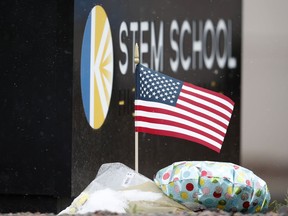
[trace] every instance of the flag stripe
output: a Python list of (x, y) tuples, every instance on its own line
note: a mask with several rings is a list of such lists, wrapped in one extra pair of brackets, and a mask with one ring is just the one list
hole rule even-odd
[(210, 90), (197, 86), (194, 85), (190, 83), (184, 82), (185, 86), (184, 87), (185, 90), (189, 90), (194, 92), (200, 95), (202, 95), (208, 98), (210, 98), (223, 104), (230, 108), (232, 112), (234, 106), (234, 102), (228, 97), (222, 94), (220, 94)]
[(136, 121), (138, 122), (134, 122), (137, 124), (136, 131), (138, 132), (142, 132), (160, 135), (170, 136), (188, 140), (199, 143), (212, 149), (215, 151), (220, 152), (222, 145), (204, 136), (188, 130), (182, 128), (178, 128), (168, 125), (160, 124), (156, 124), (144, 122)]
[(232, 110), (230, 108), (223, 104), (210, 98), (205, 98), (207, 97), (194, 93), (193, 91), (185, 90), (185, 87), (187, 87), (183, 85), (182, 89), (182, 93), (186, 95), (186, 97), (197, 102), (212, 108), (219, 111), (220, 112), (224, 114), (229, 117), (231, 116), (231, 114)]
[(185, 107), (186, 107), (191, 110), (194, 110), (198, 112), (204, 114), (202, 115), (208, 116), (215, 120), (216, 121), (222, 122), (225, 127), (229, 124), (229, 121), (221, 116), (217, 115), (217, 113), (212, 112), (209, 110), (205, 109), (205, 107), (198, 106), (193, 103), (192, 101), (192, 104), (189, 100), (182, 98), (179, 95), (179, 100), (177, 102), (177, 106), (176, 104), (177, 108), (179, 103), (181, 105)]
[(181, 100), (185, 101), (190, 104), (200, 108), (204, 110), (206, 111), (204, 112), (208, 112), (213, 113), (229, 122), (229, 117), (224, 114), (221, 112), (206, 105), (202, 103), (197, 102), (196, 99), (190, 98), (189, 95), (186, 94), (181, 92), (179, 96), (179, 100)]
[(202, 118), (206, 120), (204, 121), (210, 122), (209, 125), (213, 126), (213, 127), (218, 129), (225, 133), (226, 133), (228, 127), (227, 124), (224, 123), (210, 116), (205, 114), (192, 109), (191, 108), (186, 106), (186, 102), (182, 102), (185, 104), (183, 105), (182, 106), (179, 102), (177, 105), (177, 108), (181, 109), (186, 112), (191, 113), (190, 115), (192, 114), (197, 115)]
[(178, 127), (178, 128), (182, 128), (193, 131), (197, 133), (201, 134), (220, 143), (222, 143), (224, 139), (224, 137), (208, 128), (190, 121), (174, 116), (157, 112), (142, 111), (138, 110), (134, 112), (136, 113), (135, 121), (146, 121), (152, 123), (158, 123), (165, 124)]
[(219, 121), (215, 120), (215, 119), (188, 108), (184, 106), (182, 106), (178, 104), (177, 107), (171, 106), (165, 104), (149, 101), (135, 100), (135, 110), (144, 110), (144, 111), (161, 109), (162, 113), (166, 113), (166, 114), (170, 112), (172, 116), (172, 114), (179, 117), (182, 117), (188, 120), (197, 122), (202, 125), (206, 125), (209, 128), (214, 130), (218, 133), (222, 135), (226, 133), (227, 125), (226, 125)]
[[(191, 128), (187, 126), (183, 126), (179, 124), (174, 125), (170, 125), (171, 122), (169, 120), (165, 120), (158, 122), (157, 119), (152, 119), (144, 117), (138, 117), (135, 123), (137, 129), (139, 126), (139, 124), (137, 123), (143, 124), (141, 127), (144, 133), (145, 128), (147, 128), (151, 129), (150, 126), (150, 124), (158, 125), (153, 129), (158, 129), (157, 127), (160, 126), (165, 125), (168, 127), (172, 127), (174, 133), (178, 133), (182, 134), (182, 133), (193, 136), (197, 136), (198, 138), (203, 140), (208, 139), (216, 144), (221, 145), (223, 141), (217, 139), (211, 135), (208, 134), (198, 130), (194, 128)], [(187, 132), (188, 130), (189, 132), (189, 133)]]
[[(150, 117), (161, 119), (162, 118), (172, 120), (177, 123), (180, 122), (187, 125), (200, 129), (207, 132), (208, 131), (213, 134), (215, 133), (214, 137), (217, 137), (223, 141), (224, 135), (225, 137), (225, 132), (223, 132), (207, 124), (200, 121), (194, 119), (188, 116), (183, 115), (172, 110), (160, 108), (153, 108), (145, 106), (140, 106), (136, 105), (135, 108), (135, 116), (139, 116)], [(146, 113), (144, 115), (142, 111)]]

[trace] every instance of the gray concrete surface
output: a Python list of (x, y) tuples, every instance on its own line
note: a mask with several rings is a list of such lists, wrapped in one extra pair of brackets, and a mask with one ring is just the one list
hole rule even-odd
[(241, 157), (242, 165), (252, 170), (266, 181), (272, 195), (272, 199), (283, 200), (288, 189), (288, 94), (288, 27), (287, 23), (288, 19), (288, 15), (287, 11), (288, 5), (288, 0), (243, 0), (243, 29), (242, 52), (242, 111), (241, 134)]

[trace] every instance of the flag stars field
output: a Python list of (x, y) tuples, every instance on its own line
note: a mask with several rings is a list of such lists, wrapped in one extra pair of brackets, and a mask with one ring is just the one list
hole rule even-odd
[(180, 82), (175, 82), (175, 81), (171, 79), (167, 79), (167, 77), (165, 76), (160, 76), (157, 74), (153, 74), (150, 70), (146, 70), (142, 67), (141, 66), (141, 71), (143, 71), (143, 74), (140, 74), (140, 96), (144, 98), (148, 97), (148, 98), (157, 100), (159, 99), (163, 101), (163, 102), (167, 101), (171, 104), (172, 104), (176, 101), (172, 100), (176, 98), (175, 94), (177, 94), (177, 89), (179, 89)]

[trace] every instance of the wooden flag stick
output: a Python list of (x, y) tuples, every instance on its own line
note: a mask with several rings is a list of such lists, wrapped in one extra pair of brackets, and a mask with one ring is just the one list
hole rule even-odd
[[(135, 171), (138, 172), (139, 172), (139, 151), (138, 136), (138, 132), (135, 131)], [(135, 45), (134, 53), (134, 57), (135, 69), (136, 67), (136, 66), (139, 62), (140, 61), (139, 58), (139, 48), (137, 42)], [(135, 113), (134, 114), (135, 116)]]
[(134, 60), (135, 66), (140, 62), (139, 57), (139, 47), (137, 43), (135, 44), (134, 55)]

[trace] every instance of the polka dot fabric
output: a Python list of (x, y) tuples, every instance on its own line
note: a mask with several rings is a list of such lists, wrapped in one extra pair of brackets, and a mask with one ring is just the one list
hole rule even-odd
[(200, 161), (184, 161), (182, 162), (176, 162), (158, 171), (154, 179), (154, 181), (159, 188), (169, 197), (188, 207), (194, 202), (204, 205), (209, 209), (216, 208), (228, 211), (248, 213), (263, 212), (267, 211), (270, 200), (270, 195), (266, 183), (251, 171), (235, 164), (222, 162)]

